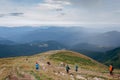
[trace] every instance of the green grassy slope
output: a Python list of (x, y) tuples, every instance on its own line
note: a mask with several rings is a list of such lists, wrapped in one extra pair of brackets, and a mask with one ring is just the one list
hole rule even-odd
[(94, 69), (95, 70), (96, 69), (100, 69), (100, 67), (105, 68), (105, 66), (88, 57), (84, 55), (74, 52), (70, 51), (61, 51), (55, 54), (53, 54), (50, 56), (50, 60), (51, 59), (55, 61), (64, 62), (68, 64), (75, 65), (76, 64), (80, 66), (81, 67), (85, 68)]

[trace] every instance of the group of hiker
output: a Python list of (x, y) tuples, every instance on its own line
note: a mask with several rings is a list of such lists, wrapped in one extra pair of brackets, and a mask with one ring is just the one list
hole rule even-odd
[[(38, 70), (40, 69), (40, 66), (37, 61), (35, 65), (37, 71)], [(69, 65), (66, 65), (65, 69), (66, 67), (66, 73), (69, 73), (70, 67)], [(77, 73), (78, 69), (78, 65), (75, 65), (75, 70)], [(51, 63), (49, 62), (47, 62), (47, 65), (51, 65)]]
[[(66, 72), (69, 73), (70, 68), (68, 64), (66, 67)], [(75, 70), (77, 73), (78, 69), (78, 65), (75, 65)]]
[[(114, 69), (112, 65), (109, 66), (109, 71), (110, 75), (113, 75), (113, 71)], [(65, 68), (66, 68), (66, 73), (69, 73), (70, 68), (71, 67), (67, 64)], [(40, 66), (37, 61), (35, 65), (37, 71), (38, 70), (40, 69)], [(78, 69), (78, 65), (75, 65), (75, 70), (77, 73)], [(51, 65), (51, 63), (49, 62), (46, 63), (49, 65)]]

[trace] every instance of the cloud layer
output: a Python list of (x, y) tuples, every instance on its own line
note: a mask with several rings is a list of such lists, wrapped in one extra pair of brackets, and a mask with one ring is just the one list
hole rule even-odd
[(26, 25), (72, 25), (89, 24), (119, 24), (120, 22), (120, 0), (0, 0), (0, 26), (15, 25), (13, 26)]

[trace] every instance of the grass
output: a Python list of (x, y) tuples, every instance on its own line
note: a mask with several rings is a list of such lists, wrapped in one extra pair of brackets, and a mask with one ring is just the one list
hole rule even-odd
[(33, 72), (35, 71), (31, 71), (30, 74), (32, 74), (37, 80), (41, 80), (40, 77), (41, 76), (39, 76), (35, 73)]
[(107, 67), (105, 65), (101, 64), (98, 62), (88, 57), (78, 53), (70, 51), (61, 51), (59, 52), (58, 52), (49, 56), (49, 59), (55, 62), (59, 63), (64, 62), (66, 64), (76, 65), (76, 63), (79, 67), (80, 68), (86, 69), (87, 70), (98, 71), (99, 72), (108, 70), (107, 69)]
[[(88, 74), (88, 76), (86, 75), (83, 77), (89, 77), (96, 76), (96, 73), (101, 73), (101, 71), (105, 71), (105, 69), (103, 69), (103, 66), (102, 68), (103, 70), (95, 71), (96, 68), (101, 69), (101, 66), (95, 61), (90, 58), (75, 52), (69, 51), (59, 51), (55, 53), (53, 51), (53, 54), (49, 54), (49, 51), (48, 53), (47, 51), (48, 54), (36, 55), (32, 56), (12, 58), (0, 59), (0, 70), (4, 68), (7, 68), (3, 72), (2, 77), (0, 74), (0, 80), (5, 80), (6, 76), (8, 76), (11, 72), (15, 72), (17, 76), (21, 78), (23, 77), (22, 72), (26, 72), (24, 73), (29, 74), (34, 77), (35, 77), (35, 80), (61, 80), (59, 79), (64, 80), (69, 80), (70, 76), (69, 75), (63, 76), (59, 75), (61, 74), (56, 75), (54, 71), (55, 69), (57, 73), (58, 72), (60, 71), (64, 73), (65, 73), (65, 67), (60, 68), (59, 63), (63, 62), (67, 64), (71, 64), (70, 65), (71, 70), (69, 71), (74, 73), (72, 74), (77, 74), (75, 73), (74, 72), (74, 66), (76, 63), (79, 67), (79, 70), (81, 70), (80, 72), (81, 76), (82, 74), (86, 74), (86, 71), (88, 72), (92, 75), (89, 75), (89, 73)], [(40, 63), (40, 67), (41, 66), (39, 71), (36, 71), (35, 68), (35, 64), (37, 60)], [(46, 63), (48, 61), (52, 62), (51, 63), (51, 67), (48, 67)], [(42, 70), (42, 66), (41, 64), (45, 64), (44, 65), (46, 69), (46, 71)], [(97, 77), (100, 78), (104, 78), (104, 76), (102, 77), (98, 75)], [(26, 58), (28, 58), (28, 61), (26, 61)], [(102, 72), (106, 75), (107, 73)], [(93, 71), (89, 69), (94, 69)], [(93, 74), (90, 73), (93, 72), (95, 74)]]
[(42, 73), (41, 73), (34, 71), (30, 71), (30, 74), (34, 76), (36, 79), (37, 80), (53, 80), (53, 79), (47, 76)]
[(92, 60), (84, 58), (77, 56), (70, 55), (70, 53), (59, 52), (59, 53), (54, 54), (50, 56), (50, 59), (57, 61), (61, 61), (66, 63), (69, 64), (78, 64), (78, 62), (81, 66), (81, 64), (84, 65), (88, 65), (93, 66), (91, 65), (95, 65), (97, 64), (92, 61)]

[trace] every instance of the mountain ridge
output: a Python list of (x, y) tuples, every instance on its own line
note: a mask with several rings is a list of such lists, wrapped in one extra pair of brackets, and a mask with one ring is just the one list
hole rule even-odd
[[(72, 51), (64, 50), (57, 50), (53, 51), (50, 51), (35, 55), (31, 56), (25, 56), (10, 58), (6, 58), (0, 59), (0, 69), (1, 73), (0, 75), (0, 79), (8, 79), (12, 80), (16, 79), (33, 80), (67, 80), (86, 80), (86, 79), (91, 80), (105, 80), (112, 79), (112, 77), (108, 76), (107, 67), (95, 61), (90, 58), (78, 53)], [(60, 65), (62, 63), (60, 62), (65, 62), (65, 66), (66, 65), (68, 64), (70, 67), (70, 72), (68, 75), (65, 71), (65, 67)], [(40, 70), (36, 71), (34, 65), (35, 67), (36, 60), (40, 65)], [(79, 68), (78, 72), (75, 72), (74, 69), (75, 64), (79, 66)], [(48, 61), (52, 64), (50, 65), (47, 64)], [(76, 63), (74, 64), (70, 64), (73, 62), (77, 62)], [(63, 57), (58, 57), (62, 55)], [(83, 63), (83, 59), (85, 60)], [(89, 63), (87, 62), (92, 61)], [(75, 60), (75, 61), (73, 60), (74, 58)], [(4, 62), (1, 61), (3, 60)], [(56, 58), (57, 56), (57, 60)], [(71, 63), (69, 63), (70, 61)], [(107, 72), (104, 72), (105, 71)], [(103, 74), (105, 75), (102, 75)]]

